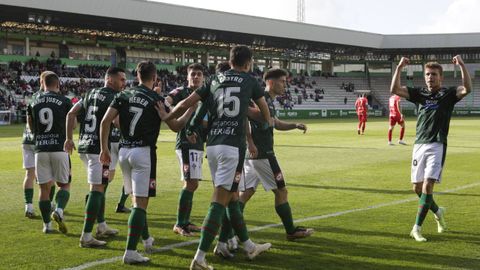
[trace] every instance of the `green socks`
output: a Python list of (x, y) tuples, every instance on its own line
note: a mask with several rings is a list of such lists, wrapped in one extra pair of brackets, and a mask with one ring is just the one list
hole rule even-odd
[[(430, 208), (430, 210), (434, 213), (436, 213), (437, 212), (439, 208), (438, 206), (433, 199), (433, 193), (432, 196), (432, 202)], [(417, 194), (419, 198), (420, 198), (422, 194), (420, 193), (421, 194)]]
[(66, 206), (68, 202), (70, 195), (69, 191), (68, 191), (61, 189), (56, 193), (56, 198), (55, 198), (57, 206), (57, 208), (65, 209)]
[(51, 219), (50, 218), (51, 206), (51, 202), (47, 200), (48, 201), (39, 201), (39, 208), (41, 212), (42, 218), (44, 223), (49, 223)]
[(123, 188), (122, 186), (122, 190), (120, 198), (118, 204), (122, 206), (124, 206), (126, 201), (128, 197), (128, 194), (125, 194), (124, 186)]
[(32, 189), (24, 189), (24, 192), (25, 204), (32, 204), (33, 200), (33, 198), (34, 190)]
[(238, 201), (239, 206), (242, 213), (244, 213), (244, 209), (246, 205), (242, 202), (240, 201)]
[(85, 215), (83, 231), (88, 233), (92, 232), (95, 221), (101, 206), (102, 197), (104, 196), (103, 193), (96, 191), (91, 191), (89, 194), (88, 199), (85, 210)]
[(210, 246), (214, 240), (218, 232), (220, 226), (222, 222), (222, 219), (225, 213), (225, 207), (218, 203), (212, 202), (209, 209), (208, 213), (204, 220), (203, 227), (201, 233), (199, 248), (202, 251), (207, 252)]
[(189, 190), (182, 189), (179, 196), (179, 202), (177, 216), (177, 220), (176, 224), (179, 226), (183, 226), (188, 224), (189, 223), (189, 219), (192, 207), (193, 192), (187, 191)]
[(243, 242), (247, 241), (249, 239), (248, 234), (248, 233), (241, 209), (239, 201), (231, 201), (228, 206), (228, 216), (230, 219), (231, 225), (233, 228), (240, 241)]
[(105, 207), (106, 193), (108, 185), (109, 184), (107, 184), (104, 189), (104, 193), (102, 193), (102, 196), (99, 211), (98, 209), (97, 221), (98, 223), (102, 223), (105, 222)]
[(433, 194), (428, 194), (422, 193), (421, 197), (420, 197), (418, 210), (415, 224), (419, 226), (422, 226), (424, 220), (431, 206), (433, 199)]
[(54, 200), (56, 187), (54, 183), (51, 187), (49, 196), (50, 200), (51, 201), (53, 201)]
[(146, 212), (144, 209), (138, 208), (133, 208), (130, 214), (128, 222), (128, 227), (127, 246), (127, 250), (136, 250), (139, 239), (144, 229), (146, 218)]
[(145, 215), (144, 228), (142, 232), (142, 238), (143, 240), (147, 240), (150, 236), (149, 231), (147, 220), (147, 218)]
[(276, 211), (278, 215), (281, 219), (287, 234), (291, 234), (295, 231), (295, 227), (293, 223), (292, 212), (291, 214), (291, 209), (288, 202), (286, 202), (275, 207)]
[(234, 235), (234, 234), (230, 221), (228, 217), (228, 213), (225, 213), (222, 220), (222, 225), (219, 236), (219, 242), (221, 242), (226, 243), (228, 239), (232, 238)]

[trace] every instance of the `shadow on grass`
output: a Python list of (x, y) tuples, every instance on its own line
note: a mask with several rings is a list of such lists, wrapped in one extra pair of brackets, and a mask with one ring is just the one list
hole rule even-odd
[(401, 190), (383, 189), (365, 188), (347, 187), (333, 186), (311, 185), (301, 184), (289, 183), (288, 186), (307, 188), (319, 189), (332, 190), (342, 190), (355, 191), (373, 193), (394, 194), (414, 195), (412, 194), (414, 193), (410, 190)]

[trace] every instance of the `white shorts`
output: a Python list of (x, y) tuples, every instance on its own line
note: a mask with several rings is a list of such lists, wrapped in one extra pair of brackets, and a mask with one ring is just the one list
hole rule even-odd
[(109, 145), (111, 146), (110, 151), (111, 162), (110, 163), (109, 170), (114, 171), (116, 167), (118, 161), (119, 147), (119, 142), (113, 142)]
[(176, 149), (176, 153), (180, 166), (180, 173), (182, 181), (193, 179), (201, 180), (202, 178), (203, 151), (191, 149), (184, 149), (186, 150)]
[(156, 156), (152, 157), (152, 155), (156, 155), (155, 150), (152, 151), (150, 146), (144, 146), (146, 147), (126, 148), (120, 148), (119, 155), (119, 161), (124, 180), (124, 184), (125, 194), (132, 194), (136, 197), (149, 197), (149, 189), (153, 178), (153, 185), (155, 185), (156, 161)]
[(270, 159), (251, 159), (245, 160), (244, 168), (245, 170), (245, 178), (241, 181), (239, 189), (243, 192), (248, 189), (253, 188), (255, 191), (260, 181), (266, 191), (268, 191), (285, 187), (285, 183), (284, 176), (274, 155)]
[(243, 176), (243, 165), (245, 152), (236, 147), (225, 145), (215, 145), (213, 146), (207, 146), (207, 156), (212, 178), (215, 187), (222, 187), (227, 190), (234, 192), (238, 190), (238, 186)]
[(25, 169), (34, 168), (35, 166), (35, 146), (32, 144), (22, 144), (23, 162), (23, 168)]
[(47, 183), (52, 180), (56, 181), (56, 182), (65, 184), (69, 183), (70, 179), (70, 162), (69, 157), (67, 153), (62, 151), (63, 152), (43, 152), (35, 153), (35, 165), (36, 169), (35, 171), (38, 184), (43, 184)]
[(426, 178), (435, 179), (437, 183), (440, 183), (443, 166), (445, 160), (446, 150), (446, 145), (441, 143), (429, 143), (427, 144), (415, 144), (414, 147), (412, 156), (411, 179), (411, 183), (418, 183), (423, 182)]
[(83, 162), (87, 170), (87, 179), (89, 184), (93, 185), (108, 184), (108, 177), (107, 179), (107, 183), (102, 182), (103, 178), (103, 165), (100, 163), (98, 154), (88, 154), (81, 153), (80, 158)]

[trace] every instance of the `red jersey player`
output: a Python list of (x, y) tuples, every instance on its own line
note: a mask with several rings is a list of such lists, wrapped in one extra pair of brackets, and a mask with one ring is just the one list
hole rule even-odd
[(358, 97), (355, 103), (355, 106), (359, 122), (357, 131), (359, 135), (363, 135), (364, 133), (365, 128), (367, 120), (368, 105), (368, 101), (364, 94)]
[(394, 126), (398, 123), (401, 127), (400, 133), (400, 137), (398, 143), (403, 145), (407, 145), (406, 144), (403, 140), (405, 129), (404, 117), (403, 116), (401, 112), (400, 105), (400, 96), (394, 95), (392, 95), (389, 99), (389, 113), (390, 111), (389, 120), (388, 142), (389, 145), (393, 145), (392, 140), (392, 133)]

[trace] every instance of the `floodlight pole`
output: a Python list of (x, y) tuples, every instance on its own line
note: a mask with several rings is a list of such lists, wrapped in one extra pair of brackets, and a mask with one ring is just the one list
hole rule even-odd
[(305, 0), (297, 0), (297, 22), (300, 22), (304, 23), (305, 21)]

